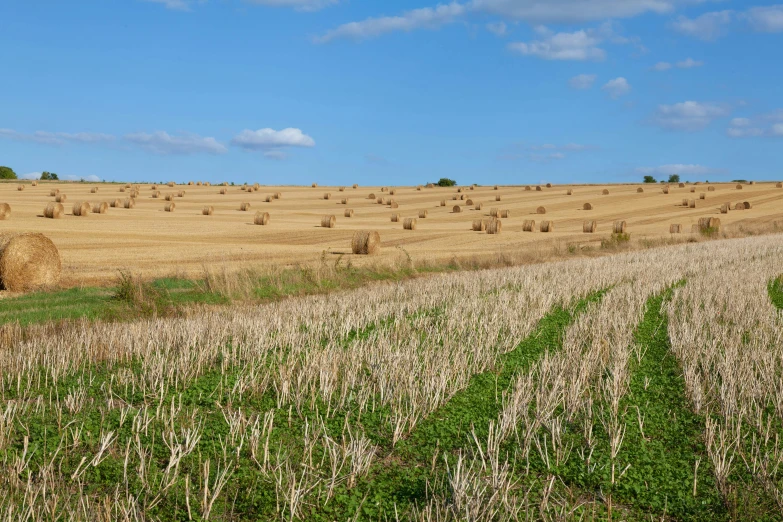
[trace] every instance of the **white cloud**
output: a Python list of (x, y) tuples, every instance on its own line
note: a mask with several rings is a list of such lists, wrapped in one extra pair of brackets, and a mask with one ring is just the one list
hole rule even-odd
[(69, 181), (79, 181), (83, 180), (89, 182), (98, 182), (103, 181), (98, 176), (94, 175), (81, 176), (77, 175), (64, 175), (59, 178)]
[(174, 10), (185, 11), (190, 11), (190, 7), (187, 1), (183, 0), (142, 0), (148, 2), (161, 4), (168, 9)]
[(500, 37), (507, 35), (507, 27), (505, 23), (501, 21), (496, 23), (490, 23), (486, 24), (487, 30)]
[(688, 58), (682, 61), (676, 63), (678, 68), (686, 69), (700, 67), (705, 63), (701, 61), (692, 60), (692, 58)]
[(779, 32), (783, 32), (783, 4), (766, 6), (754, 7), (746, 11), (742, 16), (750, 25), (752, 29), (761, 32), (766, 32), (770, 33)]
[(652, 69), (656, 71), (665, 71), (671, 69), (671, 64), (667, 62), (658, 62)]
[(276, 160), (281, 161), (287, 158), (287, 154), (283, 151), (275, 149), (269, 150), (263, 152), (264, 157), (268, 159)]
[(211, 137), (202, 137), (195, 134), (187, 133), (183, 133), (179, 135), (171, 135), (163, 131), (156, 131), (152, 133), (132, 133), (124, 136), (125, 140), (153, 153), (165, 155), (184, 155), (200, 153), (219, 154), (227, 153), (226, 147)]
[(771, 130), (773, 135), (778, 136), (783, 136), (783, 124), (779, 123), (773, 125)]
[(729, 137), (733, 137), (737, 138), (742, 137), (755, 137), (764, 135), (764, 130), (756, 127), (730, 127), (725, 131)]
[(783, 135), (783, 124), (774, 122), (783, 121), (783, 111), (776, 111), (771, 113), (765, 114), (752, 118), (738, 117), (740, 118), (733, 118), (730, 122), (730, 126), (726, 129), (726, 133), (729, 137), (738, 138), (768, 136), (778, 136)]
[(646, 175), (662, 175), (666, 176), (675, 174), (686, 175), (703, 175), (718, 171), (712, 168), (696, 164), (667, 164), (655, 167), (640, 167), (635, 170), (639, 173)]
[(684, 16), (680, 16), (672, 23), (672, 27), (680, 33), (707, 41), (714, 40), (726, 33), (726, 27), (732, 20), (733, 16), (733, 12), (729, 10), (713, 12), (706, 13), (694, 19), (690, 19)]
[(327, 32), (322, 36), (315, 38), (315, 43), (325, 43), (338, 38), (366, 39), (379, 36), (386, 33), (397, 31), (411, 31), (422, 28), (434, 29), (454, 21), (465, 13), (465, 6), (454, 2), (450, 4), (440, 4), (433, 8), (429, 7), (408, 11), (398, 16), (391, 16), (368, 18), (363, 21), (347, 23)]
[(88, 144), (93, 143), (109, 142), (115, 140), (114, 136), (106, 134), (82, 132), (75, 133), (40, 131), (36, 131), (32, 133), (24, 133), (12, 129), (0, 128), (0, 138), (12, 139), (19, 141), (28, 141), (42, 144), (57, 145), (62, 145), (66, 143), (84, 143)]
[(591, 88), (595, 81), (597, 77), (595, 74), (580, 74), (569, 79), (569, 84), (571, 88), (582, 90)]
[(713, 121), (718, 118), (726, 116), (731, 112), (730, 108), (725, 106), (712, 103), (704, 103), (693, 101), (687, 101), (671, 105), (659, 105), (653, 119), (653, 123), (667, 129), (674, 130), (695, 131), (704, 129)]
[[(537, 57), (548, 60), (572, 60), (576, 61), (595, 60), (603, 60), (605, 56), (605, 51), (597, 46), (603, 40), (591, 31), (581, 30), (571, 33), (565, 33), (547, 34), (545, 39), (528, 42), (515, 42), (508, 44), (508, 48), (523, 55)], [(547, 30), (544, 28), (540, 33)]]
[(604, 90), (614, 99), (618, 98), (627, 94), (631, 91), (631, 86), (624, 77), (618, 77), (607, 82), (601, 89)]
[(300, 11), (316, 11), (331, 5), (337, 4), (339, 0), (243, 0), (248, 3), (273, 7), (291, 7)]
[(660, 14), (670, 12), (679, 0), (472, 0), (469, 5), (472, 10), (485, 12), (535, 23), (576, 23), (607, 19), (627, 18), (651, 12)]
[(232, 144), (236, 145), (243, 148), (254, 150), (273, 149), (281, 147), (311, 147), (315, 146), (315, 141), (309, 136), (305, 134), (298, 128), (287, 128), (279, 131), (269, 128), (265, 128), (254, 131), (246, 129), (232, 139)]
[(26, 180), (39, 180), (42, 173), (40, 172), (30, 172), (32, 173), (23, 174), (19, 176), (19, 179)]

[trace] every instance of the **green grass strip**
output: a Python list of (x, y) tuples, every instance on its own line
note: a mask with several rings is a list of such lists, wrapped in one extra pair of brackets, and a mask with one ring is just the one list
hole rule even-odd
[(773, 304), (773, 305), (779, 309), (783, 309), (783, 276), (779, 276), (779, 277), (769, 282), (768, 287), (768, 293)]

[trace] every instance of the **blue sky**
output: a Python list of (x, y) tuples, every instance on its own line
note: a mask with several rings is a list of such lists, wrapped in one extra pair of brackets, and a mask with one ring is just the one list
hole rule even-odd
[(684, 180), (783, 179), (783, 4), (710, 0), (465, 0), (460, 2), (325, 0), (10, 0), (0, 3), (0, 66), (0, 163), (23, 175), (48, 170), (73, 178), (138, 181), (197, 180), (297, 184), (417, 184), (447, 176), (461, 183), (624, 182), (679, 172)]

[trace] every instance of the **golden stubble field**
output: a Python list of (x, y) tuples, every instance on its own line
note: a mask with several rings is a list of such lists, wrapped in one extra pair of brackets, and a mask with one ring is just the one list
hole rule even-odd
[[(734, 183), (671, 185), (669, 194), (663, 194), (661, 185), (559, 185), (526, 191), (524, 186), (477, 187), (445, 188), (388, 187), (396, 193), (382, 192), (381, 187), (346, 187), (342, 193), (337, 187), (263, 186), (257, 191), (243, 191), (241, 186), (156, 186), (161, 195), (154, 199), (152, 185), (141, 184), (134, 209), (109, 208), (106, 214), (72, 215), (73, 204), (82, 201), (96, 203), (128, 198), (129, 191), (121, 192), (124, 184), (60, 182), (39, 182), (35, 187), (28, 181), (0, 184), (0, 202), (11, 205), (11, 217), (0, 222), (0, 231), (42, 232), (52, 239), (63, 257), (63, 285), (98, 284), (115, 280), (118, 270), (129, 269), (145, 277), (175, 275), (194, 276), (203, 273), (204, 266), (244, 267), (252, 265), (289, 266), (317, 261), (327, 252), (329, 261), (344, 253), (355, 263), (367, 262), (367, 258), (350, 255), (350, 239), (356, 230), (370, 229), (380, 231), (383, 249), (373, 260), (395, 260), (407, 254), (415, 261), (434, 260), (523, 251), (556, 241), (595, 243), (611, 234), (614, 220), (625, 220), (631, 237), (669, 237), (669, 224), (679, 223), (686, 235), (700, 217), (720, 217), (723, 226), (761, 225), (783, 218), (783, 189), (772, 183), (743, 184), (739, 191)], [(510, 217), (503, 219), (501, 235), (472, 231), (473, 219), (488, 219), (492, 208), (510, 211)], [(62, 219), (43, 218), (43, 207), (56, 199), (49, 194), (55, 188), (67, 196)], [(418, 219), (417, 230), (403, 230), (403, 223), (390, 221), (393, 213)], [(185, 191), (184, 197), (175, 197), (176, 210), (166, 213), (164, 195)], [(252, 224), (256, 211), (269, 212), (271, 221), (265, 227)], [(330, 229), (319, 226), (323, 215), (335, 215), (337, 227)], [(541, 233), (538, 226), (543, 219), (555, 223), (554, 233)], [(584, 220), (598, 221), (595, 234), (582, 233)], [(367, 198), (370, 194), (398, 202), (398, 209)], [(523, 232), (523, 220), (536, 220), (535, 232)], [(749, 210), (733, 210), (740, 200), (752, 203)], [(683, 199), (696, 199), (696, 208), (683, 207)], [(201, 215), (205, 205), (214, 206), (214, 215)], [(266, 203), (266, 196), (279, 192), (280, 199)], [(730, 202), (732, 210), (721, 215), (720, 206)], [(344, 217), (345, 209), (354, 209), (353, 218)], [(242, 202), (250, 203), (249, 211), (239, 210)], [(535, 213), (538, 206), (546, 207), (546, 215)], [(593, 210), (583, 210), (584, 203), (592, 203)], [(453, 205), (459, 205), (463, 212), (453, 213)], [(427, 210), (427, 218), (418, 218), (421, 210)], [(477, 203), (483, 203), (483, 210), (474, 210)]]

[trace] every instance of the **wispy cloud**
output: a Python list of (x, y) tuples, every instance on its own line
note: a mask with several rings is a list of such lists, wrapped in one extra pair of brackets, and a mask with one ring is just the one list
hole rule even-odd
[(73, 133), (59, 132), (37, 131), (31, 133), (27, 133), (5, 128), (0, 128), (0, 138), (10, 139), (20, 141), (25, 141), (51, 145), (63, 145), (67, 143), (100, 143), (113, 141), (115, 137), (108, 134), (83, 132)]
[(227, 148), (213, 137), (203, 137), (190, 133), (182, 133), (178, 135), (171, 135), (163, 130), (150, 133), (141, 132), (124, 135), (125, 140), (150, 152), (162, 155), (187, 155), (200, 153), (223, 154), (227, 152)]
[(783, 135), (783, 110), (782, 110), (756, 116), (752, 118), (742, 117), (733, 118), (729, 123), (726, 133), (729, 137), (736, 138), (765, 137), (775, 137)]
[(599, 147), (590, 145), (574, 143), (567, 143), (563, 145), (557, 145), (552, 143), (532, 144), (519, 143), (510, 147), (508, 151), (498, 156), (499, 159), (510, 161), (523, 160), (542, 163), (546, 163), (567, 158), (570, 153), (574, 153), (595, 150)]
[(570, 60), (574, 61), (603, 60), (606, 54), (604, 50), (598, 46), (603, 39), (593, 31), (587, 30), (580, 30), (570, 33), (553, 33), (546, 28), (541, 27), (536, 30), (544, 37), (541, 39), (528, 42), (513, 42), (508, 44), (508, 48), (517, 53), (527, 56), (532, 56), (548, 60)]
[(653, 70), (661, 72), (666, 71), (672, 68), (671, 64), (667, 62), (659, 62), (651, 68), (653, 69)]
[(293, 8), (296, 10), (309, 12), (319, 10), (329, 6), (337, 4), (340, 0), (244, 0), (245, 3), (260, 5), (271, 7), (284, 7)]
[(501, 21), (502, 22), (490, 23), (486, 24), (487, 30), (500, 37), (507, 35), (507, 27), (506, 23)]
[(371, 17), (359, 22), (353, 22), (347, 23), (327, 32), (323, 35), (314, 39), (315, 43), (326, 43), (335, 39), (346, 38), (359, 40), (371, 38), (395, 31), (402, 31), (407, 32), (423, 28), (434, 29), (455, 21), (466, 12), (464, 5), (454, 2), (450, 4), (440, 4), (433, 8), (429, 7), (409, 11), (397, 16)]
[(751, 8), (740, 16), (747, 21), (753, 30), (760, 32), (774, 33), (783, 32), (783, 3), (777, 5), (763, 6)]
[(731, 113), (730, 107), (721, 104), (690, 101), (687, 101), (670, 105), (659, 105), (651, 120), (653, 124), (669, 130), (694, 131), (703, 130), (716, 119), (727, 116)]
[(146, 2), (161, 4), (166, 8), (171, 10), (184, 11), (190, 11), (190, 5), (188, 1), (184, 0), (142, 0)]
[(581, 90), (588, 89), (592, 87), (598, 75), (592, 74), (580, 74), (569, 79), (569, 86), (574, 89)]
[(624, 77), (618, 77), (607, 82), (601, 89), (606, 92), (614, 99), (621, 97), (630, 93), (632, 87)]
[(469, 3), (471, 10), (479, 11), (533, 23), (577, 23), (608, 19), (616, 19), (633, 17), (650, 12), (662, 14), (672, 11), (676, 3), (683, 3), (678, 0), (474, 0)]
[(734, 17), (734, 12), (730, 10), (711, 12), (703, 14), (695, 18), (691, 19), (684, 16), (680, 16), (672, 23), (672, 27), (677, 31), (683, 34), (707, 41), (715, 40), (726, 33), (727, 27)]
[(654, 167), (638, 167), (636, 170), (637, 173), (645, 175), (662, 175), (666, 176), (675, 174), (692, 176), (697, 175), (703, 175), (722, 171), (719, 169), (715, 169), (697, 164), (667, 164)]
[(699, 67), (703, 66), (705, 62), (694, 60), (691, 58), (687, 58), (687, 59), (677, 62), (677, 67), (683, 69), (687, 69)]

